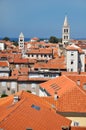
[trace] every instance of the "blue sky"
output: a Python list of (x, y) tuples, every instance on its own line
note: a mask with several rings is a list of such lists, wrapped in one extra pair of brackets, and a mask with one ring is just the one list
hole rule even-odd
[(62, 27), (64, 20), (65, 15), (69, 16), (68, 17), (68, 21), (71, 29), (71, 38), (86, 38), (86, 0), (0, 0), (0, 37), (6, 37), (4, 36), (13, 37), (18, 37), (21, 31), (22, 32), (23, 32), (25, 37), (29, 38), (30, 37), (39, 37), (44, 38), (52, 36), (55, 36), (60, 38), (62, 34)]

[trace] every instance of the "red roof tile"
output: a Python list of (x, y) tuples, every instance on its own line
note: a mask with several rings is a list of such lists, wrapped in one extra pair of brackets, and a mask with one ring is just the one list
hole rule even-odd
[(68, 45), (66, 49), (69, 50), (75, 50), (79, 52), (80, 53), (84, 53), (82, 49), (79, 47), (73, 44), (72, 45)]
[(6, 98), (2, 99), (0, 99), (0, 128), (2, 128), (8, 130), (25, 130), (27, 128), (32, 128), (34, 130), (61, 130), (61, 127), (64, 126), (70, 126), (71, 121), (63, 117), (58, 114), (57, 115), (50, 106), (49, 104), (39, 97), (36, 96), (23, 91), (19, 93), (18, 94), (20, 98), (20, 102), (19, 100), (18, 102), (13, 104), (13, 96), (10, 96)]
[(86, 114), (86, 93), (81, 90), (78, 86), (75, 86), (71, 91), (67, 92), (61, 97), (58, 99), (58, 101), (57, 105), (58, 103), (57, 107), (58, 105), (57, 109), (58, 111), (63, 112), (71, 112), (84, 113), (85, 112)]
[(57, 92), (59, 97), (60, 96), (61, 96), (68, 91), (72, 90), (75, 86), (77, 84), (65, 76), (64, 75), (56, 78), (54, 78), (46, 82), (40, 84), (40, 87), (45, 89), (52, 97), (56, 91)]
[(62, 57), (60, 58), (52, 59), (50, 60), (46, 63), (36, 63), (34, 66), (35, 69), (40, 69), (38, 68), (45, 69), (66, 69), (66, 65), (64, 57)]
[(7, 61), (0, 61), (0, 67), (9, 67), (9, 62)]
[(86, 127), (71, 127), (71, 130), (86, 130)]
[(55, 102), (53, 97), (48, 97), (45, 99), (49, 101), (48, 102), (55, 105), (57, 109), (57, 111), (64, 112), (79, 112), (83, 113), (86, 112), (86, 93), (79, 88), (76, 84), (76, 83), (71, 80), (65, 76), (61, 76), (61, 77), (56, 78), (48, 81), (44, 83), (40, 84), (40, 86), (46, 90), (50, 95), (54, 96), (54, 94), (56, 91), (59, 97), (57, 101)]

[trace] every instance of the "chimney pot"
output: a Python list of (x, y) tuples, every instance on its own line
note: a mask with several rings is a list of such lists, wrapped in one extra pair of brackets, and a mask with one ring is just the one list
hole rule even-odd
[(57, 100), (58, 98), (57, 92), (55, 92), (54, 95), (54, 100)]
[(14, 95), (14, 103), (18, 102), (20, 99), (18, 95)]

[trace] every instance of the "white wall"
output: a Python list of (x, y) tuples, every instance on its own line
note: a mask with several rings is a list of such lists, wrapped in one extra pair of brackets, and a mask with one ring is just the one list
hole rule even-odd
[[(73, 69), (73, 72), (77, 72), (78, 70), (78, 51), (67, 51), (67, 60), (66, 58), (67, 62), (67, 71), (71, 72), (71, 69)], [(71, 64), (71, 61), (73, 61), (73, 64)], [(72, 54), (74, 55), (71, 55)]]
[(0, 50), (4, 50), (5, 48), (5, 44), (4, 43), (0, 43)]
[(81, 54), (80, 54), (81, 66), (81, 71), (84, 72), (85, 72), (85, 54), (83, 53)]

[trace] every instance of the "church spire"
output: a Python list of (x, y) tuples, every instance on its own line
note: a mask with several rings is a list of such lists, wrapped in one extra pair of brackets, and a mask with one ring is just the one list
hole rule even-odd
[(68, 21), (67, 16), (65, 16), (64, 25), (62, 26), (68, 26)]
[(70, 37), (70, 25), (69, 27), (67, 16), (65, 16), (64, 23), (62, 29), (62, 43), (66, 45), (69, 43)]

